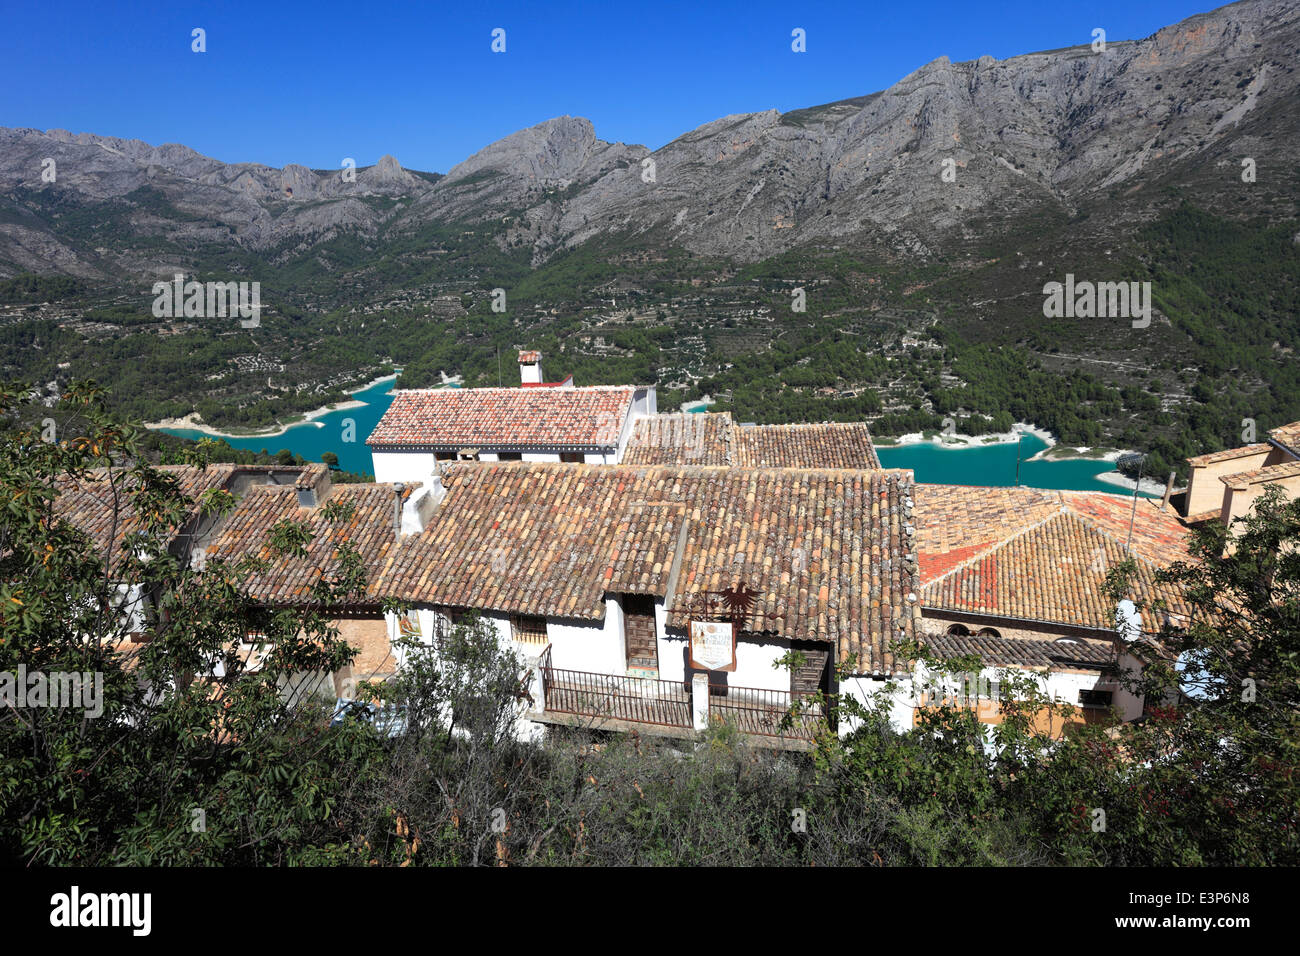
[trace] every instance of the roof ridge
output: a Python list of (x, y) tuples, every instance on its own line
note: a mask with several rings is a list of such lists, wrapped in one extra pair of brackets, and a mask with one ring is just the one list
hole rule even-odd
[(1140, 553), (1130, 544), (1121, 542), (1117, 536), (1090, 516), (1082, 513), (1071, 507), (1067, 506), (1070, 513), (1101, 535), (1115, 542), (1120, 548), (1128, 553), (1129, 557), (1137, 559), (1157, 570), (1161, 570), (1162, 566), (1154, 560)]
[[(406, 393), (429, 393), (459, 395), (488, 391), (500, 391), (524, 394), (549, 394), (553, 393), (515, 385), (511, 386), (501, 385), (497, 386), (478, 386), (453, 388), (444, 386), (438, 387), (394, 389), (390, 391), (395, 394)], [(641, 385), (592, 385), (576, 386), (555, 390), (560, 394), (597, 390), (633, 390), (652, 387)]]
[(914, 475), (914, 468), (849, 468), (737, 465), (679, 464), (663, 463), (606, 465), (597, 463), (562, 463), (551, 461), (488, 461), (468, 462), (446, 462), (448, 467), (468, 469), (467, 473), (500, 467), (540, 469), (563, 466), (566, 470), (586, 469), (596, 473), (613, 473), (658, 469), (673, 472), (705, 471), (732, 472), (740, 474), (792, 473), (843, 474), (872, 476), (876, 475), (893, 476)]
[(1000, 550), (1006, 545), (1018, 538), (1068, 513), (1073, 513), (1063, 502), (1058, 510), (1038, 521), (1024, 527), (993, 543), (987, 548), (965, 559), (924, 585), (923, 590), (929, 589), (944, 580), (948, 577), (968, 568), (992, 552)]

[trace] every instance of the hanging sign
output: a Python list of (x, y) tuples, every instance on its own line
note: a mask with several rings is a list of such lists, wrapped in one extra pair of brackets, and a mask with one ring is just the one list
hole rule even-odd
[(692, 620), (690, 624), (690, 663), (693, 668), (698, 669), (724, 671), (732, 671), (736, 670), (735, 649), (735, 629), (733, 623), (729, 622)]

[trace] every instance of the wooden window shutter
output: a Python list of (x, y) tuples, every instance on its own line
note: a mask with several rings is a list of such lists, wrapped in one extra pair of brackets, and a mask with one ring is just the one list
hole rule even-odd
[(623, 599), (624, 631), (627, 656), (628, 667), (658, 668), (654, 601), (652, 597), (644, 595), (625, 595)]

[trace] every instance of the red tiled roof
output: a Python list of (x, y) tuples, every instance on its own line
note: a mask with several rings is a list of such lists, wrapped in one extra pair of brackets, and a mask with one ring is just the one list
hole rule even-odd
[(1186, 459), (1189, 464), (1195, 466), (1216, 463), (1257, 454), (1267, 453), (1273, 447), (1266, 443), (1259, 443), (1217, 451)]
[[(915, 634), (918, 611), (906, 598), (919, 587), (905, 531), (903, 502), (912, 485), (911, 472), (680, 467), (618, 467), (520, 463), (449, 466), (444, 481), (448, 491), (425, 533), (404, 543), (389, 561), (381, 584), (389, 594), (436, 605), (589, 620), (603, 619), (605, 594), (625, 592), (667, 596), (670, 625), (685, 627), (684, 603), (692, 596), (742, 584), (759, 592), (746, 629), (835, 643), (842, 660), (854, 655), (862, 671), (892, 670), (891, 640)], [(676, 564), (675, 590), (668, 593)]]
[(984, 635), (933, 634), (925, 636), (924, 645), (942, 660), (976, 654), (985, 666), (994, 667), (1020, 666), (1039, 667), (1063, 666), (1104, 667), (1114, 663), (1114, 646), (1110, 642), (1080, 639), (1060, 640), (1042, 640)]
[[(360, 553), (368, 579), (366, 593), (356, 595), (356, 603), (373, 604), (381, 597), (377, 581), (395, 544), (394, 511), (396, 493), (392, 484), (368, 483), (334, 485), (327, 502), (315, 507), (300, 506), (294, 487), (265, 485), (251, 487), (224, 522), (207, 550), (208, 557), (232, 561), (246, 554), (269, 561), (267, 570), (245, 581), (245, 593), (256, 600), (272, 604), (290, 605), (310, 602), (312, 587), (322, 578), (336, 574), (339, 569), (338, 548), (346, 541)], [(283, 519), (306, 524), (312, 535), (305, 557), (283, 556), (273, 553), (267, 543), (273, 527)], [(349, 512), (347, 518), (328, 519), (326, 507)], [(409, 483), (402, 493), (405, 501), (419, 485)]]
[(1269, 436), (1272, 441), (1283, 447), (1292, 454), (1300, 459), (1300, 422), (1295, 422), (1270, 430)]
[(637, 421), (621, 461), (622, 465), (731, 465), (738, 464), (735, 447), (735, 428), (729, 412), (717, 413), (682, 413), (658, 415)]
[(779, 468), (881, 468), (865, 422), (742, 426), (735, 425), (729, 412), (715, 413), (681, 413), (657, 416), (638, 421), (622, 462), (630, 465), (664, 464), (691, 465), (708, 464)]
[[(1120, 502), (1106, 503), (1088, 499), (1109, 497), (1086, 494), (1065, 503), (1047, 517), (986, 548), (979, 548), (974, 556), (928, 580), (923, 589), (922, 604), (928, 608), (1101, 629), (1114, 628), (1114, 602), (1102, 590), (1107, 570), (1126, 559), (1127, 521), (1119, 521)], [(1164, 513), (1139, 505), (1132, 552), (1138, 563), (1134, 586), (1139, 600), (1149, 606), (1155, 599), (1165, 599), (1171, 612), (1185, 616), (1191, 613), (1179, 590), (1155, 581), (1156, 572), (1174, 561), (1190, 559), (1178, 534), (1187, 535), (1185, 527), (1174, 533)], [(1144, 621), (1145, 630), (1158, 631), (1159, 622), (1153, 619)]]
[[(91, 537), (96, 549), (116, 551), (126, 536), (142, 529), (133, 504), (134, 497), (141, 490), (138, 482), (122, 471), (115, 469), (112, 478), (107, 470), (99, 469), (80, 477), (63, 476), (54, 483), (58, 494), (53, 503), (54, 513)], [(197, 514), (197, 499), (204, 491), (224, 487), (237, 467), (229, 464), (214, 464), (203, 468), (195, 466), (156, 466), (155, 470), (175, 481), (179, 491), (194, 505), (186, 512), (186, 519)]]
[(922, 581), (927, 582), (986, 549), (1060, 510), (1061, 501), (1059, 492), (1020, 487), (1012, 488), (926, 484), (917, 483), (914, 490), (916, 539)]
[(1220, 476), (1220, 481), (1227, 485), (1234, 487), (1276, 480), (1300, 475), (1300, 460), (1293, 460), (1244, 472)]
[(373, 448), (413, 447), (452, 450), (470, 446), (483, 449), (556, 448), (593, 449), (616, 446), (636, 390), (630, 386), (591, 386), (579, 388), (496, 388), (401, 390), (366, 442)]

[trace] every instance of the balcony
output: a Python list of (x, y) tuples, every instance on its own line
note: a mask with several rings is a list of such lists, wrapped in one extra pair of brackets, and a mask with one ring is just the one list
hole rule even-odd
[(705, 674), (696, 674), (691, 682), (638, 677), (557, 668), (551, 665), (551, 649), (548, 645), (536, 665), (534, 701), (542, 703), (527, 714), (529, 719), (543, 723), (583, 727), (606, 731), (630, 731), (689, 740), (711, 724), (731, 724), (754, 745), (777, 749), (810, 750), (813, 738), (827, 727), (822, 709), (810, 706), (793, 714), (790, 692), (758, 688), (709, 685)]

